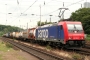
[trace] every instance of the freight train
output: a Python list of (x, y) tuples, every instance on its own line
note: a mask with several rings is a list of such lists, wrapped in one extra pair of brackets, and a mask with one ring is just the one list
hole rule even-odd
[(53, 45), (57, 45), (61, 46), (59, 45), (68, 46), (84, 46), (85, 44), (85, 36), (84, 31), (82, 25), (82, 23), (78, 21), (59, 21), (61, 22), (51, 24), (47, 24), (47, 25), (40, 26), (33, 28), (27, 29), (23, 31), (17, 32), (8, 33), (3, 36), (17, 38), (26, 40), (24, 39), (26, 39), (39, 42), (40, 43), (45, 42), (43, 43), (47, 42), (45, 43), (51, 43)]

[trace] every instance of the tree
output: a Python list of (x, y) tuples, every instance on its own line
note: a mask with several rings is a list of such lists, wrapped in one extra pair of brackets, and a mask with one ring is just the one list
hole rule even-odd
[(38, 21), (37, 25), (40, 26), (44, 25), (44, 22), (42, 22)]
[(52, 24), (52, 22), (46, 22), (48, 21), (43, 22), (42, 21), (40, 25), (40, 21), (38, 21), (37, 25), (40, 26), (42, 26), (48, 24)]
[(90, 34), (90, 8), (83, 8), (79, 9), (72, 13), (70, 17), (73, 21), (81, 21), (85, 32), (86, 34)]
[(19, 30), (24, 30), (18, 27), (10, 26), (0, 25), (0, 36), (1, 36), (6, 33), (13, 32), (15, 32)]

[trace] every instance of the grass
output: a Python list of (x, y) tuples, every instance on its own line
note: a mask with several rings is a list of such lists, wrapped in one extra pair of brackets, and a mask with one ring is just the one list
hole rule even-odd
[(46, 48), (46, 50), (52, 50), (51, 46), (47, 45)]
[[(23, 56), (19, 55), (18, 56), (18, 51), (13, 50), (13, 46), (9, 43), (5, 43), (1, 41), (0, 42), (0, 60), (6, 60), (6, 58), (8, 58), (10, 59), (12, 57), (13, 59), (13, 57), (17, 59), (18, 60), (26, 60)], [(9, 56), (7, 57), (7, 54), (9, 54)]]
[(5, 51), (12, 50), (12, 45), (8, 43), (5, 43), (5, 44), (2, 42), (0, 42), (0, 51), (7, 52)]
[(11, 45), (3, 42), (0, 42), (0, 60), (4, 60), (3, 57), (2, 51), (4, 53), (13, 49), (10, 47), (9, 46)]
[(90, 34), (88, 34), (87, 33), (86, 40), (89, 40), (90, 42)]
[(20, 60), (26, 60), (24, 57), (20, 56), (16, 57)]
[(84, 57), (78, 54), (73, 54), (72, 56), (73, 60), (80, 60), (84, 59)]
[(1, 53), (0, 56), (0, 60), (3, 60), (3, 57), (2, 59), (3, 55)]
[(9, 43), (7, 43), (5, 44), (7, 48), (12, 48), (13, 46)]

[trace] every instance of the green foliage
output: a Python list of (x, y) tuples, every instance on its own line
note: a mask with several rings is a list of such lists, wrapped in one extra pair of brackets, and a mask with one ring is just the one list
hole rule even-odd
[(0, 60), (3, 60), (3, 56), (4, 55), (0, 54)]
[(1, 42), (1, 44), (4, 44), (4, 42)]
[(90, 41), (90, 35), (88, 34), (85, 39), (89, 41)]
[(69, 17), (73, 20), (76, 21), (81, 21), (85, 32), (86, 34), (90, 34), (90, 8), (82, 8), (72, 13), (73, 14)]
[(82, 56), (78, 54), (75, 54), (71, 57), (75, 60), (80, 60), (84, 59), (84, 56)]
[(16, 31), (22, 30), (22, 29), (17, 27), (11, 26), (0, 25), (0, 36), (1, 36), (6, 33)]
[(5, 51), (12, 50), (11, 45), (6, 43), (7, 44), (5, 44), (1, 42), (0, 43), (0, 51), (7, 52)]
[(19, 56), (16, 57), (20, 60), (26, 60), (25, 57), (19, 55)]
[(46, 49), (51, 50), (52, 49), (51, 46), (47, 45), (46, 48)]
[(9, 43), (7, 43), (5, 44), (7, 48), (12, 48), (13, 46)]
[(1, 31), (0, 33), (0, 37), (1, 36), (5, 33)]
[(47, 21), (39, 23), (41, 22), (39, 20), (37, 24), (38, 26), (42, 26), (48, 24), (52, 24), (52, 22), (47, 22)]

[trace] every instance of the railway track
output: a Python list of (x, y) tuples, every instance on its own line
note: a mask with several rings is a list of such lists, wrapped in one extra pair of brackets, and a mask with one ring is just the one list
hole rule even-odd
[(80, 54), (86, 55), (90, 55), (90, 49), (82, 48), (78, 49), (77, 48), (75, 52), (79, 53)]
[(84, 55), (90, 56), (90, 49), (86, 48), (74, 48), (70, 49), (66, 49), (70, 51), (71, 51)]
[(90, 44), (86, 44), (84, 48), (90, 49)]
[(85, 47), (79, 49), (77, 50), (81, 51), (81, 53), (86, 55), (90, 55), (90, 44), (85, 44)]
[(20, 49), (21, 49), (34, 56), (41, 60), (69, 60), (71, 59), (63, 58), (61, 57), (50, 53), (42, 50), (38, 49), (35, 48), (22, 43), (18, 42), (16, 42), (12, 40), (6, 38), (2, 38), (2, 39), (4, 42), (8, 42), (13, 45), (19, 48)]

